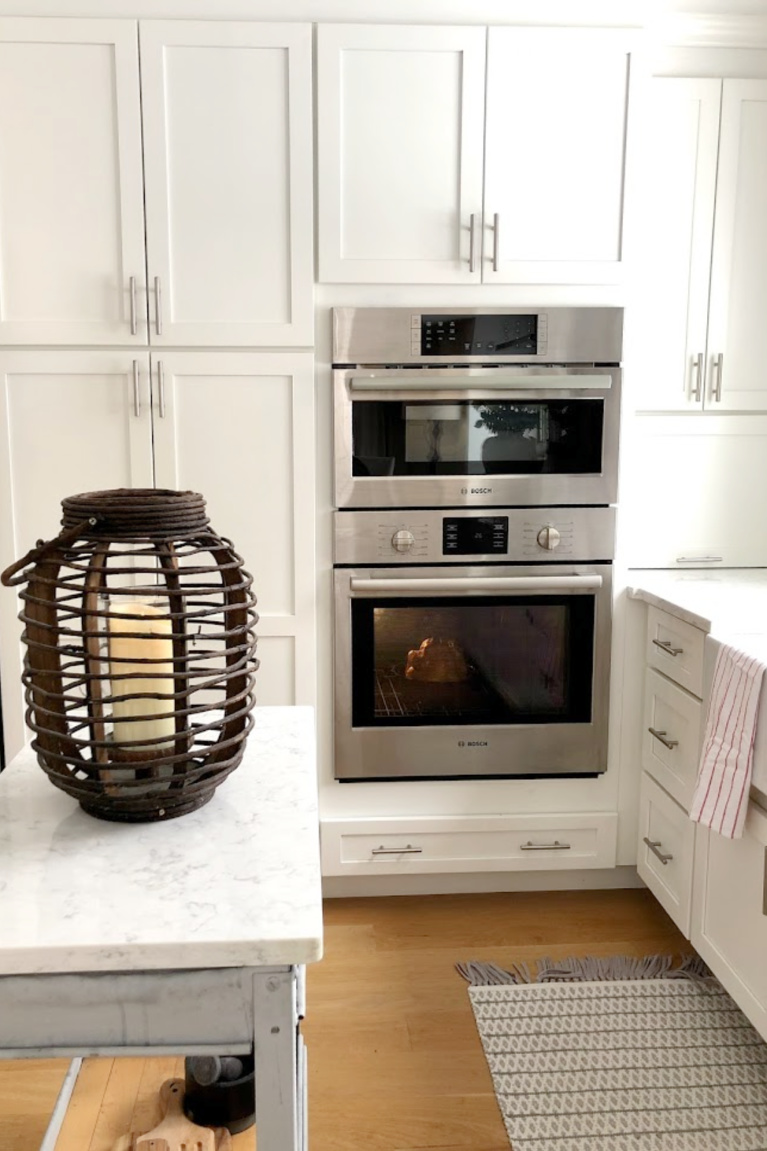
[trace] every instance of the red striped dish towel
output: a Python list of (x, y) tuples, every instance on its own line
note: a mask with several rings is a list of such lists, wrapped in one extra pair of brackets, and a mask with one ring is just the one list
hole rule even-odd
[(689, 817), (729, 838), (741, 837), (747, 812), (759, 699), (765, 665), (759, 658), (749, 656), (735, 647), (723, 645), (718, 652), (708, 707), (702, 753)]

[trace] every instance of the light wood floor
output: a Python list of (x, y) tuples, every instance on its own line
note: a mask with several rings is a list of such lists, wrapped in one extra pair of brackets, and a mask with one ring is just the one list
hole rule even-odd
[[(488, 960), (503, 966), (523, 960), (532, 963), (542, 956), (685, 953), (691, 949), (647, 891), (623, 891), (531, 893), (337, 900), (325, 904), (325, 959), (308, 970), (308, 1015), (303, 1025), (309, 1056), (310, 1151), (509, 1151), (463, 982), (453, 969), (454, 962), (470, 959)], [(92, 1059), (85, 1063), (55, 1151), (110, 1151), (118, 1137), (130, 1129), (147, 1131), (157, 1120), (156, 1092), (164, 1079), (181, 1073), (183, 1059)], [(67, 1064), (61, 1061), (0, 1063), (0, 1148), (4, 1151), (37, 1151)], [(234, 1151), (254, 1151), (252, 1130), (234, 1138)]]

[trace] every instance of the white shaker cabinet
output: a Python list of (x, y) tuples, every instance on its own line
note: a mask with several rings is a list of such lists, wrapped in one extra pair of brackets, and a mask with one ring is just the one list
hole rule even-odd
[[(258, 704), (315, 704), (314, 462), (313, 357), (309, 352), (260, 353), (214, 352), (165, 353), (127, 350), (0, 352), (0, 561), (3, 568), (24, 554), (40, 537), (50, 539), (59, 533), (62, 498), (84, 491), (124, 487), (160, 487), (201, 491), (214, 529), (231, 539), (253, 577), (260, 619), (256, 692)], [(0, 588), (0, 663), (6, 755), (14, 755), (24, 742), (20, 632), (14, 591)]]
[(328, 282), (479, 283), (480, 270), (485, 54), (485, 28), (470, 27), (322, 24), (317, 29), (318, 115), (319, 279)]
[(321, 25), (318, 29), (318, 117), (319, 279), (328, 282), (444, 283), (613, 283), (621, 278), (623, 255), (623, 208), (630, 95), (633, 89), (632, 34), (601, 29), (439, 27), (354, 25)]
[(302, 24), (171, 21), (12, 19), (0, 21), (0, 342), (7, 344), (133, 344), (217, 346), (311, 345), (313, 337), (311, 26)]
[(265, 346), (313, 344), (311, 26), (258, 23), (143, 21), (139, 23), (146, 193), (147, 273), (152, 345)]
[(654, 78), (650, 86), (648, 149), (651, 157), (645, 202), (639, 206), (645, 222), (642, 327), (646, 339), (635, 368), (635, 407), (648, 411), (767, 411), (767, 385), (761, 366), (761, 331), (767, 304), (767, 137), (767, 80)]
[(135, 22), (114, 20), (2, 19), (0, 23), (0, 342), (7, 344), (116, 344), (147, 343), (145, 261), (139, 73)]

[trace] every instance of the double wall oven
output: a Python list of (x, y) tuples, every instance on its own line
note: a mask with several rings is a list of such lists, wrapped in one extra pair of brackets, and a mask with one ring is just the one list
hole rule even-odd
[(338, 780), (595, 775), (606, 769), (611, 611), (621, 372), (622, 309), (338, 309), (334, 312), (335, 526), (335, 770)]

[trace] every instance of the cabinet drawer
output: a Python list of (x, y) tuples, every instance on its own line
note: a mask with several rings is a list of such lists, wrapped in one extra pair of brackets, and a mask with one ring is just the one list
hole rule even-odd
[(552, 816), (487, 817), (355, 820), (324, 820), (321, 827), (323, 875), (396, 873), (483, 872), (514, 870), (544, 870), (602, 868), (614, 866), (616, 855), (617, 816), (613, 813), (589, 813), (575, 816), (556, 815)]
[(651, 606), (648, 610), (648, 625), (645, 661), (697, 697), (702, 698), (704, 638), (704, 631)]
[(698, 828), (694, 929), (692, 939), (694, 945), (763, 1037), (767, 1039), (767, 909), (767, 815), (752, 803), (742, 839), (731, 840), (702, 827)]
[(642, 766), (688, 812), (697, 775), (701, 733), (702, 703), (651, 668), (647, 668), (645, 674), (642, 749)]
[(689, 937), (693, 856), (695, 825), (690, 821), (686, 811), (669, 796), (647, 773), (643, 771), (640, 792), (638, 860), (637, 867), (638, 873), (685, 936)]

